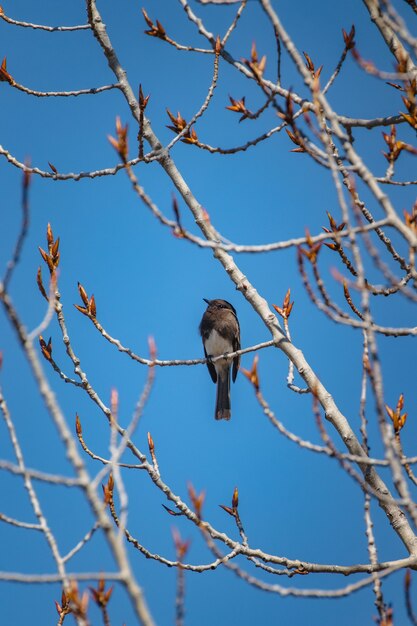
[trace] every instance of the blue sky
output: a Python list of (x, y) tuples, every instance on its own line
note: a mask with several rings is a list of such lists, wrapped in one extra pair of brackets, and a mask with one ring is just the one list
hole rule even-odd
[[(93, 385), (108, 404), (112, 387), (119, 391), (121, 420), (128, 423), (145, 380), (146, 370), (107, 344), (72, 304), (79, 303), (77, 280), (96, 298), (99, 320), (109, 333), (145, 356), (148, 336), (154, 335), (160, 359), (200, 358), (203, 352), (197, 329), (205, 307), (202, 298), (226, 298), (238, 309), (243, 347), (270, 339), (265, 327), (208, 250), (197, 248), (159, 225), (133, 193), (123, 171), (114, 176), (65, 183), (33, 176), (30, 194), (30, 229), (21, 261), (13, 279), (10, 292), (28, 330), (36, 327), (46, 311), (35, 280), (48, 221), (61, 241), (60, 290), (73, 345)], [(207, 494), (203, 514), (215, 527), (237, 538), (232, 521), (217, 505), (230, 503), (234, 487), (239, 486), (240, 513), (251, 544), (276, 554), (311, 561), (348, 564), (368, 561), (361, 491), (333, 460), (301, 450), (275, 432), (258, 406), (250, 385), (241, 374), (232, 389), (233, 418), (227, 423), (213, 421), (215, 388), (204, 366), (157, 369), (155, 386), (135, 437), (138, 448), (147, 451), (146, 434), (152, 432), (163, 478), (186, 500), (188, 481)], [(306, 227), (317, 234), (326, 223), (326, 210), (340, 222), (340, 210), (328, 173), (302, 155), (294, 154), (286, 134), (280, 133), (257, 147), (233, 156), (212, 155), (178, 142), (171, 155), (218, 230), (235, 243), (264, 243), (302, 236)], [(121, 95), (116, 91), (75, 98), (34, 98), (1, 83), (0, 144), (21, 161), (30, 156), (32, 165), (48, 171), (48, 160), (61, 172), (94, 170), (115, 165), (118, 159), (106, 136), (114, 133), (115, 116), (128, 123), (132, 154), (137, 130)], [(289, 286), (295, 305), (291, 320), (291, 334), (357, 432), (362, 340), (360, 332), (333, 324), (313, 307), (305, 293), (297, 270), (295, 249), (267, 255), (235, 254), (235, 261), (269, 303), (280, 304)], [(154, 130), (164, 144), (172, 139), (166, 108), (189, 119), (203, 103), (212, 76), (212, 58), (178, 51), (143, 33), (145, 26), (138, 2), (98, 2), (116, 51), (135, 92), (140, 84), (150, 97), (147, 112)], [(239, 580), (227, 570), (186, 575), (186, 625), (278, 623), (319, 626), (371, 623), (376, 612), (370, 588), (343, 600), (299, 600), (262, 593)], [(98, 45), (89, 32), (50, 33), (15, 27), (0, 21), (1, 56), (7, 56), (8, 70), (17, 82), (36, 90), (67, 90), (102, 86), (115, 81)], [(394, 66), (360, 2), (342, 3), (325, 0), (319, 3), (276, 2), (283, 23), (300, 50), (307, 51), (327, 79), (344, 48), (341, 33), (355, 23), (360, 53), (390, 72)], [(1, 312), (0, 341), (4, 362), (0, 378), (29, 466), (50, 472), (70, 472), (62, 447), (42, 403), (11, 329)], [(169, 517), (162, 508), (163, 497), (144, 474), (124, 474), (129, 496), (129, 528), (150, 551), (173, 558), (172, 523), (191, 541), (187, 562), (207, 562), (212, 559), (197, 531), (185, 519)], [(278, 124), (272, 110), (256, 121), (238, 123), (238, 116), (226, 110), (229, 94), (237, 100), (245, 95), (248, 108), (254, 110), (264, 102), (253, 84), (221, 61), (218, 87), (210, 109), (195, 127), (201, 141), (226, 147), (238, 145)], [(261, 351), (259, 368), (263, 393), (279, 419), (300, 436), (320, 444), (309, 396), (297, 396), (286, 388), (287, 364), (284, 355), (272, 349)], [(402, 107), (398, 93), (373, 77), (366, 77), (349, 58), (328, 99), (341, 115), (377, 117), (395, 113)], [(411, 455), (417, 429), (411, 418), (416, 412), (413, 339), (380, 339), (387, 403), (393, 405), (403, 391), (410, 416), (404, 446)], [(63, 551), (72, 547), (91, 526), (91, 514), (76, 492), (40, 484), (40, 498)], [(23, 587), (1, 583), (0, 600), (4, 624), (52, 623), (56, 616), (53, 600), (60, 598), (60, 586)], [(130, 551), (131, 561), (157, 624), (173, 624), (176, 572)], [(54, 569), (44, 538), (3, 524), (0, 528), (3, 548), (0, 571), (51, 572)], [(109, 435), (106, 419), (80, 390), (66, 385), (46, 370), (70, 425), (79, 413), (87, 443), (98, 454), (108, 456)], [(236, 58), (249, 57), (252, 41), (267, 58), (266, 75), (275, 78), (274, 39), (258, 3), (250, 1), (228, 48)], [(0, 159), (2, 267), (8, 260), (20, 225), (21, 171)], [(15, 19), (52, 25), (84, 23), (85, 3), (3, 1), (4, 12)], [(178, 3), (153, 0), (143, 4), (152, 19), (159, 19), (171, 37), (183, 43), (205, 46)], [(172, 183), (155, 162), (135, 168), (141, 183), (166, 216), (172, 218)], [(3, 496), (0, 512), (28, 521), (34, 521), (20, 478), (0, 473)], [(384, 143), (379, 131), (357, 131), (355, 144), (373, 173), (385, 173)], [(374, 503), (375, 532), (381, 561), (406, 556), (405, 551)], [(413, 325), (411, 307), (399, 299), (373, 301), (375, 318), (386, 324)], [(98, 535), (72, 563), (74, 570), (109, 569), (111, 556)], [(230, 22), (234, 9), (195, 6), (209, 29), (222, 35)], [(384, 583), (385, 601), (393, 602), (397, 623), (405, 623), (401, 573)], [(348, 580), (309, 576), (271, 582), (304, 588), (337, 588)], [(112, 624), (135, 622), (123, 591), (117, 588), (110, 606)], [(73, 374), (55, 321), (44, 334), (53, 338), (54, 356), (68, 376)], [(327, 249), (322, 252), (322, 273), (342, 306), (342, 291), (329, 274), (337, 259)], [(411, 188), (388, 190), (399, 213), (413, 205), (415, 194)], [(285, 54), (282, 71), (284, 85), (307, 95)], [(415, 178), (415, 156), (401, 156), (398, 179)], [(368, 407), (373, 454), (381, 454), (372, 400)], [(5, 428), (0, 425), (0, 453), (2, 459), (13, 459)], [(182, 200), (178, 200), (184, 227), (198, 231)], [(403, 126), (398, 135), (408, 142), (414, 138)], [(245, 355), (241, 364), (249, 369), (254, 355)], [(381, 283), (381, 277), (370, 267), (371, 278)], [(100, 468), (87, 461), (93, 477)], [(239, 564), (264, 579), (243, 560)]]

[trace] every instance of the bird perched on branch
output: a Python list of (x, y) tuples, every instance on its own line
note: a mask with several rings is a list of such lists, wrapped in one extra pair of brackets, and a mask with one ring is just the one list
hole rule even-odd
[(214, 383), (217, 383), (215, 416), (216, 420), (224, 419), (229, 420), (231, 416), (230, 389), (230, 371), (232, 367), (232, 379), (235, 383), (241, 357), (236, 355), (233, 359), (225, 358), (212, 362), (212, 358), (240, 350), (240, 329), (235, 308), (228, 302), (221, 299), (210, 300), (203, 298), (208, 306), (202, 318), (199, 329), (203, 342), (205, 355), (208, 360), (207, 365), (210, 375)]

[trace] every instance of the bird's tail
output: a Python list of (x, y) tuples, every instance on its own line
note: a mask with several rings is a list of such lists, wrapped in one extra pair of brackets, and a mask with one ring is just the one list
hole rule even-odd
[(217, 383), (216, 402), (215, 419), (218, 420), (224, 419), (228, 421), (231, 417), (230, 388), (230, 366), (217, 372)]

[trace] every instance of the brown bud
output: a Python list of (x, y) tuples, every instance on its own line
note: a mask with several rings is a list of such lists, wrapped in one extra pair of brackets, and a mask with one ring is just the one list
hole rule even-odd
[(149, 95), (145, 97), (143, 93), (142, 86), (140, 83), (139, 88), (139, 104), (142, 111), (144, 111), (148, 103), (150, 96), (151, 95)]
[(46, 360), (51, 361), (51, 357), (52, 347), (51, 341), (50, 339), (47, 345), (46, 343), (42, 336), (40, 334), (39, 338), (39, 342), (41, 349), (42, 354)]
[(116, 129), (117, 139), (109, 135), (108, 136), (108, 140), (118, 153), (124, 163), (126, 163), (128, 159), (128, 139), (127, 135), (128, 131), (128, 125), (122, 126), (120, 118), (117, 115), (116, 120)]
[(398, 400), (397, 405), (397, 411), (399, 412), (403, 409), (404, 403), (404, 395), (401, 393)]
[(160, 20), (156, 20), (157, 29), (158, 29), (159, 36), (164, 37), (166, 33), (165, 30), (162, 25), (159, 21)]
[(108, 481), (107, 485), (110, 491), (113, 492), (114, 485), (114, 481), (112, 472), (110, 472), (109, 475)]
[(74, 307), (80, 312), (88, 317), (90, 316), (89, 313), (89, 311), (87, 309), (80, 306), (76, 304), (74, 304)]
[(236, 515), (236, 513), (234, 509), (225, 505), (219, 505), (219, 507), (223, 509), (226, 512), (233, 517), (237, 516)]
[(393, 423), (394, 430), (397, 435), (399, 434), (401, 430), (404, 426), (406, 422), (408, 413), (401, 413), (402, 409), (404, 405), (404, 398), (403, 394), (400, 394), (395, 410), (385, 404), (386, 411), (390, 418)]
[(76, 422), (75, 424), (76, 428), (76, 432), (78, 436), (82, 435), (82, 428), (80, 420), (78, 414), (76, 414)]
[(110, 472), (107, 484), (102, 486), (105, 504), (109, 504), (112, 501), (113, 497), (114, 482), (112, 473)]
[(178, 530), (174, 527), (172, 530), (172, 533), (177, 555), (177, 559), (181, 562), (184, 558), (188, 550), (190, 544), (190, 540), (182, 540), (181, 536)]
[(86, 292), (82, 285), (78, 281), (78, 288), (80, 296), (85, 306), (88, 306), (88, 297)]
[(49, 257), (47, 253), (40, 247), (38, 247), (40, 253), (43, 259), (46, 263), (48, 263), (48, 259)]
[(49, 270), (50, 270), (51, 275), (54, 271), (54, 264), (52, 258), (40, 247), (38, 248), (43, 259), (47, 265)]
[(355, 33), (355, 27), (353, 24), (350, 31), (348, 35), (344, 29), (342, 29), (342, 32), (346, 49), (348, 50), (352, 49), (355, 45), (354, 39)]
[(47, 224), (47, 229), (46, 236), (48, 245), (51, 245), (53, 242), (53, 234), (52, 229), (50, 223)]
[(315, 69), (314, 64), (311, 59), (309, 55), (305, 52), (303, 50), (303, 54), (306, 60), (306, 66), (310, 73), (314, 74)]
[(215, 48), (214, 48), (216, 56), (217, 55), (219, 55), (221, 51), (222, 48), (220, 36), (217, 36), (215, 44)]
[(92, 295), (89, 302), (88, 307), (88, 311), (92, 318), (96, 318), (96, 305), (94, 295)]
[(8, 82), (9, 84), (14, 85), (16, 84), (14, 80), (7, 70), (7, 59), (8, 58), (4, 57), (0, 69), (0, 81)]
[(154, 452), (154, 448), (155, 448), (153, 439), (149, 431), (148, 433), (147, 433), (148, 443), (149, 449), (152, 455), (152, 452)]
[(232, 505), (233, 509), (237, 509), (238, 507), (239, 498), (238, 489), (239, 488), (235, 487), (232, 499)]
[(43, 284), (41, 268), (40, 265), (37, 272), (37, 278), (36, 276), (37, 283), (39, 290), (44, 298), (48, 301), (48, 297), (44, 288)]
[(260, 388), (260, 385), (258, 373), (257, 366), (259, 358), (258, 355), (255, 355), (251, 370), (247, 370), (243, 368), (239, 368), (244, 375), (251, 383), (254, 387), (256, 392), (258, 392)]
[(51, 254), (54, 259), (57, 256), (59, 247), (60, 240), (59, 236), (51, 246)]
[(149, 28), (153, 28), (153, 23), (150, 19), (145, 9), (143, 7), (142, 9), (142, 13), (146, 22), (149, 27)]
[(179, 516), (183, 515), (183, 513), (179, 511), (175, 511), (167, 507), (166, 505), (162, 504), (163, 508), (172, 516)]
[(190, 482), (188, 485), (188, 490), (191, 501), (195, 510), (195, 512), (198, 518), (201, 519), (202, 512), (202, 508), (205, 498), (205, 493), (204, 489), (197, 497), (197, 495), (193, 486)]
[(157, 349), (155, 340), (153, 336), (149, 336), (148, 339), (148, 343), (149, 353), (152, 360), (155, 360), (157, 355)]

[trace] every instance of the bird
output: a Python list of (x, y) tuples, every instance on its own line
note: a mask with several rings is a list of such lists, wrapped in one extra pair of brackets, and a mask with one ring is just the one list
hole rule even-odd
[(213, 382), (217, 384), (215, 414), (215, 420), (229, 420), (231, 416), (230, 389), (230, 371), (232, 367), (232, 379), (235, 383), (240, 361), (240, 354), (232, 359), (226, 358), (217, 360), (213, 363), (211, 359), (215, 357), (240, 350), (240, 327), (235, 308), (228, 301), (221, 299), (210, 300), (202, 298), (208, 305), (200, 324), (199, 329), (202, 339), (208, 369)]

